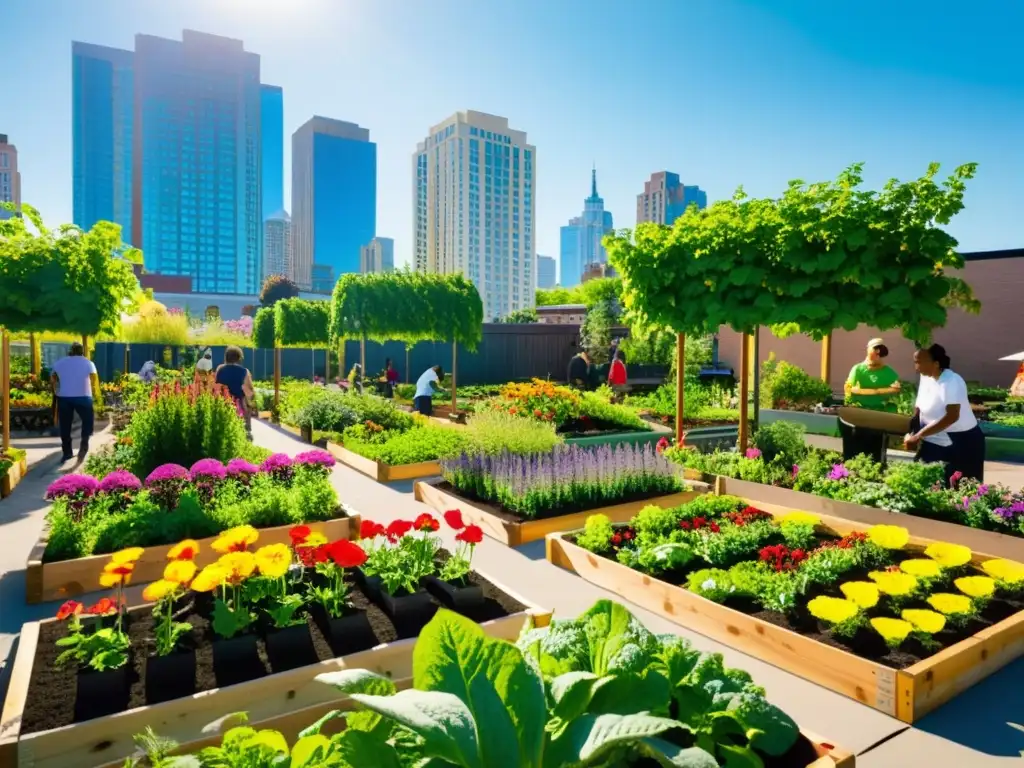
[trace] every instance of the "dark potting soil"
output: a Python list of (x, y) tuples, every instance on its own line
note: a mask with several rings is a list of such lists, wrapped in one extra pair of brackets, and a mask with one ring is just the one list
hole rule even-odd
[[(67, 623), (54, 621), (41, 624), (25, 706), (21, 722), (21, 734), (28, 734), (74, 724), (77, 683), (76, 669), (73, 663), (58, 667), (54, 663), (61, 650), (55, 642), (67, 635)], [(221, 687), (214, 664), (213, 634), (209, 618), (209, 601), (199, 600), (199, 606), (191, 599), (178, 610), (175, 619), (193, 624), (193, 631), (179, 644), (195, 651), (195, 693)], [(128, 675), (130, 688), (126, 710), (147, 705), (145, 677), (148, 657), (153, 651), (153, 619), (149, 606), (129, 609), (126, 619), (126, 630), (131, 640)], [(348, 654), (398, 640), (396, 628), (384, 613), (367, 599), (359, 587), (352, 584), (348, 600), (358, 611), (365, 611), (373, 636), (366, 638), (361, 647), (344, 648)], [(481, 586), (485, 597), (483, 604), (467, 616), (477, 622), (483, 622), (526, 610), (524, 605), (481, 576), (474, 573), (469, 576), (469, 582)], [(336, 657), (319, 622), (307, 613), (306, 620), (316, 657), (310, 663), (328, 660)], [(248, 679), (276, 672), (267, 653), (265, 641), (261, 635), (256, 644), (258, 656)]]
[(650, 431), (646, 429), (635, 429), (597, 419), (577, 419), (567, 421), (557, 428), (557, 433), (561, 436), (567, 438), (574, 438), (600, 436), (616, 434), (632, 434)]
[[(684, 419), (684, 428), (688, 429), (693, 428), (705, 427), (732, 426), (738, 424), (738, 417), (735, 419), (715, 420), (707, 419)], [(641, 418), (650, 423), (672, 428), (674, 428), (675, 422), (675, 416), (658, 416), (651, 414), (641, 414)]]

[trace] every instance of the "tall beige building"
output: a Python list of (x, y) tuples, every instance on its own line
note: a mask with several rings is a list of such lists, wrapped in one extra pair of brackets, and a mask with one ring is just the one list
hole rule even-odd
[[(0, 134), (0, 202), (9, 202), (15, 204), (16, 210), (20, 211), (21, 200), (20, 179), (20, 174), (18, 170), (18, 155), (16, 147), (9, 143), (7, 134)], [(0, 208), (0, 219), (10, 218), (13, 214), (5, 208)]]
[(276, 274), (283, 275), (295, 281), (293, 258), (291, 219), (286, 211), (282, 210), (266, 218), (264, 225), (263, 250), (264, 248), (263, 269), (264, 277)]
[(394, 271), (394, 242), (393, 238), (376, 237), (369, 243), (361, 248), (360, 259), (360, 273), (377, 273)]
[(486, 322), (534, 305), (536, 248), (535, 233), (536, 148), (527, 142), (527, 133), (509, 128), (508, 119), (475, 111), (458, 112), (429, 130), (429, 136), (418, 146), (413, 158), (414, 247), (413, 264), (418, 271), (441, 273), (463, 272), (477, 287), (483, 302)]
[(637, 224), (648, 222), (670, 225), (694, 202), (700, 210), (707, 207), (707, 194), (698, 186), (683, 185), (678, 174), (666, 171), (652, 173), (649, 180), (644, 183), (644, 192), (637, 196)]

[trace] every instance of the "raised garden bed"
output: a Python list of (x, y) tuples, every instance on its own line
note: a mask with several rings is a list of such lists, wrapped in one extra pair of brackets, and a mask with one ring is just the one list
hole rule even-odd
[(840, 436), (838, 415), (832, 414), (822, 414), (811, 412), (771, 409), (760, 409), (758, 418), (762, 424), (768, 424), (778, 421), (786, 421), (799, 424), (805, 427), (807, 433), (828, 436)]
[(566, 530), (582, 526), (588, 517), (595, 514), (604, 514), (614, 522), (627, 522), (643, 507), (653, 504), (661, 506), (678, 506), (706, 491), (708, 487), (701, 483), (693, 483), (689, 491), (668, 495), (655, 495), (619, 504), (561, 515), (529, 520), (489, 504), (470, 500), (459, 495), (444, 481), (419, 481), (414, 486), (415, 498), (441, 513), (453, 509), (459, 509), (464, 519), (481, 527), (486, 535), (512, 547), (518, 546), (545, 537), (553, 531)]
[[(99, 590), (98, 579), (104, 567), (110, 560), (109, 553), (64, 561), (44, 562), (43, 557), (47, 543), (47, 534), (45, 530), (31, 550), (26, 566), (26, 603), (31, 604), (66, 599)], [(167, 554), (175, 544), (148, 547), (135, 565), (132, 583), (143, 584), (160, 578), (167, 563)], [(358, 540), (361, 522), (360, 514), (349, 514), (342, 508), (342, 517), (322, 522), (308, 523), (311, 530), (321, 533), (331, 540), (341, 539)], [(259, 545), (290, 542), (289, 532), (293, 525), (259, 529)], [(210, 545), (216, 536), (199, 540), (200, 549), (195, 563), (201, 568), (217, 559), (217, 553), (211, 549)]]
[(584, 432), (570, 432), (565, 435), (565, 444), (573, 444), (590, 447), (604, 445), (635, 444), (635, 445), (656, 444), (662, 437), (671, 437), (671, 430), (657, 425), (653, 425), (650, 431), (626, 430), (619, 428), (614, 428), (606, 430), (592, 430)]
[[(799, 616), (760, 610), (754, 604), (749, 612), (708, 599), (679, 585), (643, 573), (606, 556), (598, 555), (574, 543), (580, 532), (548, 534), (546, 541), (547, 560), (574, 572), (589, 581), (663, 617), (906, 722), (912, 724), (968, 688), (1024, 654), (1024, 605), (1006, 598), (989, 606), (996, 616), (985, 628), (971, 634), (971, 625), (959, 631), (964, 637), (934, 654), (918, 658), (911, 652), (887, 649), (884, 643), (859, 646), (860, 655), (822, 630), (813, 618), (800, 624)], [(844, 537), (867, 526), (840, 518), (820, 515), (821, 524), (831, 534)], [(776, 518), (790, 512), (789, 508), (745, 499)], [(933, 543), (931, 539), (911, 535), (906, 551), (915, 552)], [(990, 559), (992, 555), (973, 552), (974, 561)]]
[(345, 448), (341, 445), (328, 441), (327, 450), (342, 463), (382, 483), (436, 476), (442, 473), (438, 461), (431, 461), (393, 466), (367, 458)]
[(26, 458), (21, 458), (13, 463), (8, 470), (0, 479), (0, 498), (5, 498), (11, 494), (15, 488), (27, 474), (28, 470), (28, 464)]
[[(129, 664), (129, 687), (119, 712), (74, 723), (75, 672), (52, 666), (57, 649), (52, 643), (66, 632), (66, 625), (53, 619), (24, 625), (0, 725), (0, 766), (31, 765), (40, 768), (95, 768), (99, 766), (120, 766), (137, 748), (132, 737), (151, 726), (158, 734), (178, 741), (186, 752), (218, 741), (219, 737), (206, 726), (234, 712), (247, 712), (253, 726), (278, 729), (290, 737), (338, 706), (345, 708), (345, 697), (331, 687), (315, 682), (316, 675), (343, 669), (366, 669), (402, 682), (411, 677), (414, 636), (404, 640), (386, 615), (369, 601), (357, 586), (351, 592), (354, 606), (364, 612), (368, 633), (352, 638), (348, 647), (332, 646), (317, 621), (308, 620), (308, 633), (315, 656), (302, 666), (287, 669), (297, 661), (293, 655), (285, 659), (285, 671), (275, 664), (262, 637), (257, 643), (252, 678), (224, 687), (218, 677), (209, 629), (201, 612), (188, 615), (195, 628), (195, 694), (149, 705), (146, 696), (147, 654), (135, 653)], [(515, 640), (529, 618), (537, 626), (546, 626), (551, 614), (530, 604), (485, 575), (475, 573), (470, 579), (481, 588), (486, 599), (476, 613), (466, 615), (480, 622), (490, 636)], [(152, 614), (138, 608), (130, 613), (129, 633), (132, 638), (146, 637)]]

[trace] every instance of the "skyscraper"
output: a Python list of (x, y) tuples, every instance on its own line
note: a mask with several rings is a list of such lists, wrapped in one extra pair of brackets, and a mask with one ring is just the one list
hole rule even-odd
[(260, 91), (261, 101), (261, 162), (262, 212), (265, 219), (283, 210), (284, 206), (283, 193), (283, 147), (284, 139), (283, 116), (283, 92), (281, 87), (263, 84)]
[(537, 288), (542, 289), (548, 289), (556, 286), (556, 260), (552, 257), (537, 254)]
[[(20, 190), (20, 174), (18, 170), (18, 155), (16, 147), (9, 142), (7, 134), (0, 134), (0, 202), (14, 203), (16, 210), (20, 210), (21, 199)], [(5, 208), (0, 208), (0, 220), (11, 218), (15, 214)]]
[(432, 128), (413, 156), (414, 246), (414, 265), (417, 270), (447, 274), (459, 272), (467, 276), (480, 291), (486, 320), (503, 317), (516, 310), (533, 306), (535, 291), (533, 224), (535, 219), (536, 148), (528, 143), (526, 132), (510, 129), (508, 119), (474, 111), (459, 112)]
[(637, 197), (637, 223), (650, 222), (671, 225), (686, 209), (692, 202), (702, 209), (707, 206), (707, 194), (697, 186), (684, 186), (681, 182), (678, 174), (665, 171), (654, 173), (644, 185), (644, 192)]
[(313, 264), (331, 268), (335, 280), (345, 273), (359, 272), (360, 267), (360, 249), (374, 237), (376, 226), (376, 144), (370, 141), (369, 131), (355, 124), (314, 115), (292, 135), (292, 203), (295, 280), (300, 287), (307, 290), (311, 287)]
[(293, 279), (293, 262), (291, 220), (287, 212), (282, 210), (266, 218), (264, 224), (263, 245), (264, 243), (263, 272), (264, 276), (275, 274), (283, 275)]
[(592, 264), (603, 264), (607, 262), (607, 254), (602, 244), (603, 236), (613, 230), (613, 218), (611, 212), (604, 211), (604, 203), (597, 190), (596, 169), (592, 171), (592, 184), (591, 195), (585, 199), (582, 216), (572, 218), (567, 225), (561, 228), (561, 246), (560, 251), (561, 273), (561, 286), (571, 287), (579, 284), (585, 270)]
[(364, 273), (379, 272), (389, 272), (394, 270), (394, 240), (390, 238), (376, 237), (361, 249), (360, 264), (360, 272)]
[(78, 42), (72, 42), (73, 223), (88, 231), (99, 220), (108, 220), (121, 225), (124, 242), (132, 242), (134, 97), (133, 55), (130, 51)]

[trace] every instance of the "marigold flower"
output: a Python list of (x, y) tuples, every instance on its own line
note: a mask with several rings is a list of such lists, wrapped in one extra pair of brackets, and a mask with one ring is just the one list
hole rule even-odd
[(194, 579), (191, 585), (191, 589), (196, 592), (210, 592), (225, 583), (227, 576), (227, 572), (216, 564), (205, 566)]
[(423, 513), (416, 518), (413, 524), (413, 528), (422, 532), (431, 532), (439, 530), (439, 524), (438, 520), (428, 513)]
[(142, 595), (144, 601), (149, 602), (158, 602), (176, 592), (179, 587), (179, 583), (165, 579), (161, 579), (151, 583), (143, 590)]
[(1024, 581), (1024, 564), (1006, 559), (992, 559), (981, 564), (982, 570), (989, 576), (1001, 582), (1011, 585), (1016, 585)]
[(901, 616), (904, 620), (909, 622), (919, 631), (928, 634), (935, 634), (941, 631), (945, 627), (946, 619), (942, 614), (934, 611), (921, 609), (907, 609), (902, 611)]
[(903, 527), (891, 525), (876, 525), (869, 529), (867, 533), (869, 541), (885, 549), (898, 550), (903, 549), (909, 541), (909, 531)]
[(56, 619), (63, 621), (73, 615), (78, 615), (82, 613), (84, 606), (79, 602), (70, 599), (61, 605), (56, 614)]
[(131, 578), (131, 574), (130, 573), (123, 575), (105, 572), (100, 575), (99, 582), (102, 587), (107, 588), (112, 588), (121, 585), (129, 585)]
[(189, 561), (194, 559), (200, 550), (200, 547), (197, 541), (193, 539), (185, 539), (180, 542), (170, 549), (167, 556), (169, 560), (182, 561)]
[(482, 540), (483, 536), (483, 532), (481, 527), (474, 524), (470, 524), (463, 529), (460, 533), (455, 536), (456, 540), (473, 545), (479, 544)]
[(871, 625), (884, 639), (889, 646), (894, 647), (898, 647), (906, 638), (914, 628), (910, 622), (904, 620), (884, 617), (879, 617), (870, 620)]
[(328, 539), (323, 533), (313, 531), (304, 541), (295, 545), (296, 549), (303, 549), (319, 547), (327, 543)]
[(971, 550), (966, 546), (944, 542), (936, 542), (929, 545), (925, 550), (925, 555), (933, 559), (943, 568), (953, 568), (962, 566), (970, 562), (972, 555)]
[(367, 553), (357, 544), (347, 540), (338, 540), (328, 545), (327, 550), (327, 554), (334, 563), (341, 568), (355, 568), (363, 565), (367, 559)]
[(130, 575), (133, 571), (135, 566), (135, 562), (121, 562), (114, 561), (107, 563), (104, 567), (104, 573), (111, 574), (115, 574), (121, 576), (125, 576)]
[(221, 556), (216, 563), (225, 573), (227, 582), (236, 585), (253, 574), (256, 569), (256, 560), (252, 553), (244, 551), (230, 552)]
[(969, 598), (962, 595), (947, 593), (936, 593), (927, 598), (928, 604), (937, 611), (943, 614), (948, 615), (967, 614), (972, 612), (973, 608), (972, 602)]
[(956, 579), (954, 582), (955, 586), (963, 593), (973, 598), (986, 598), (991, 596), (995, 590), (996, 585), (994, 580), (985, 576), (966, 576)]
[(114, 600), (108, 597), (104, 597), (99, 600), (92, 606), (86, 610), (86, 614), (103, 616), (115, 612), (117, 609), (117, 605)]
[(210, 544), (213, 550), (221, 554), (244, 551), (258, 540), (260, 534), (254, 527), (247, 525), (241, 525), (223, 532)]
[(860, 610), (857, 604), (850, 600), (826, 596), (819, 596), (809, 601), (807, 607), (811, 615), (830, 624), (837, 624), (849, 620), (858, 614)]
[(196, 574), (197, 568), (196, 564), (190, 560), (175, 560), (168, 563), (163, 574), (163, 580), (169, 581), (177, 584), (186, 585), (190, 583)]
[(285, 575), (291, 565), (292, 555), (287, 545), (281, 544), (271, 544), (259, 548), (254, 555), (255, 566), (261, 574), (269, 578), (276, 579)]
[(920, 558), (905, 560), (899, 564), (899, 568), (905, 573), (921, 578), (929, 579), (937, 577), (941, 574), (941, 568), (938, 562), (928, 559)]
[(779, 524), (787, 524), (815, 526), (820, 524), (820, 517), (809, 512), (797, 511), (792, 511), (787, 513), (779, 519)]
[(455, 509), (444, 512), (444, 517), (447, 524), (452, 528), (456, 530), (460, 530), (465, 527), (466, 524), (463, 519), (461, 511), (462, 510)]
[(873, 571), (868, 574), (869, 578), (873, 580), (882, 593), (892, 596), (903, 596), (911, 593), (918, 587), (918, 581), (915, 576), (897, 571)]
[(142, 556), (145, 550), (141, 547), (130, 547), (111, 554), (111, 561), (115, 563), (134, 563)]
[(845, 597), (863, 609), (868, 609), (873, 607), (878, 603), (879, 597), (879, 589), (875, 584), (868, 582), (856, 581), (842, 584), (840, 588)]

